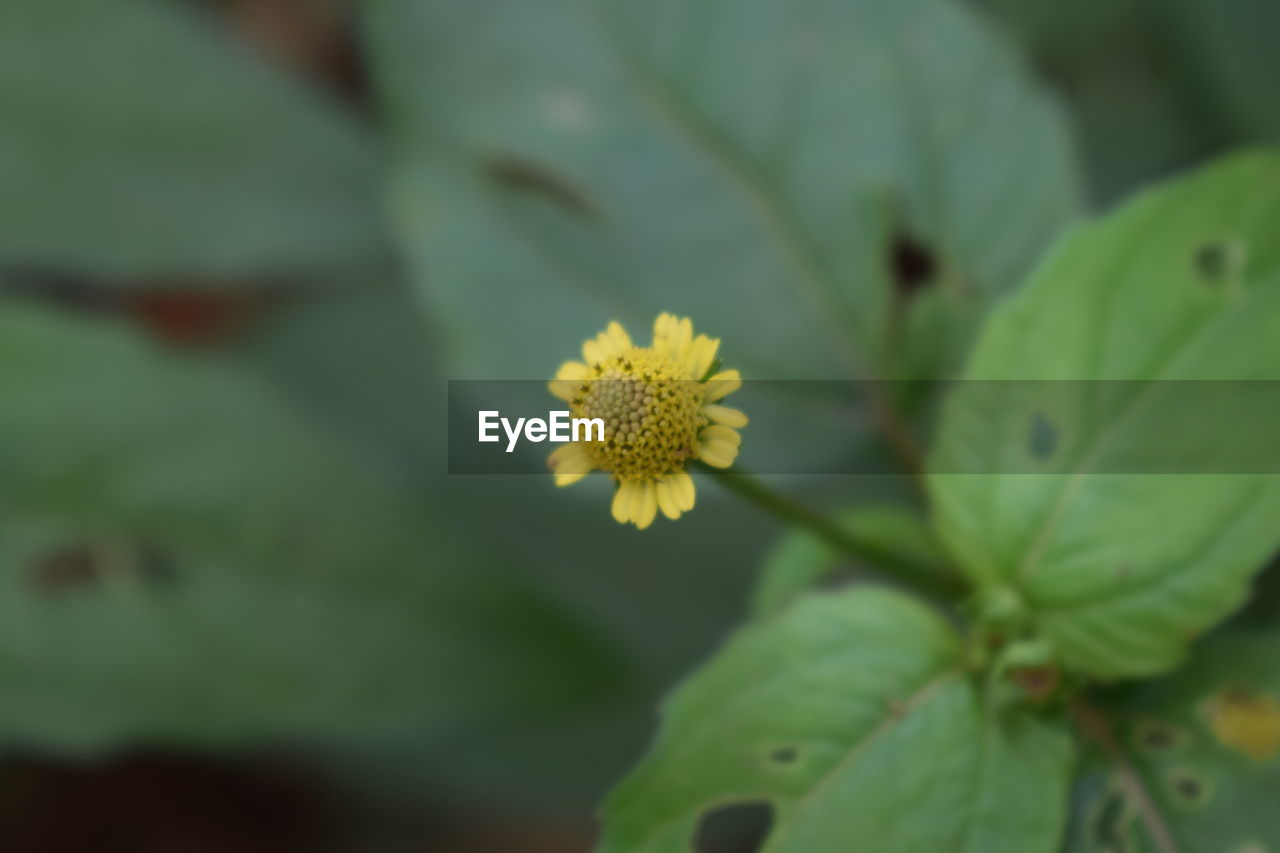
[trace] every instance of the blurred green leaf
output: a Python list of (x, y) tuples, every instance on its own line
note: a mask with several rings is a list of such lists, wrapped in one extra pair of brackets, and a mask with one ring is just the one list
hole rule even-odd
[(373, 263), (385, 258), (376, 149), (368, 133), (324, 98), (257, 57), (181, 4), (159, 0), (12, 0), (0, 6), (0, 224), (0, 262), (103, 276), (118, 282), (125, 276), (325, 270)]
[(1085, 729), (1093, 738), (1076, 785), (1073, 822), (1066, 853), (1197, 851), (1217, 850), (1259, 853), (1280, 844), (1280, 813), (1274, 807), (1280, 796), (1280, 677), (1276, 664), (1280, 651), (1280, 634), (1259, 631), (1224, 634), (1210, 639), (1195, 650), (1187, 666), (1166, 678), (1114, 691), (1085, 713)]
[(962, 7), (938, 0), (783, 3), (773, 0), (630, 3), (619, 0), (502, 0), (491, 2), (388, 0), (367, 7), (367, 30), (400, 159), (393, 182), (393, 218), (426, 302), (446, 321), (444, 348), (452, 367), (473, 376), (542, 378), (609, 318), (620, 318), (642, 339), (658, 310), (688, 313), (710, 334), (725, 336), (724, 361), (757, 378), (839, 376), (880, 371), (891, 310), (889, 243), (896, 223), (927, 246), (960, 317), (1016, 282), (1053, 232), (1077, 211), (1076, 175), (1062, 124), (1049, 98), (1032, 84), (1014, 55)]
[(0, 514), (5, 520), (0, 556), (4, 580), (0, 590), (0, 737), (67, 749), (89, 749), (133, 739), (223, 743), (235, 739), (394, 730), (432, 732), (486, 718), (530, 718), (550, 709), (602, 701), (616, 690), (623, 672), (610, 644), (570, 610), (448, 539), (434, 504), (420, 501), (385, 459), (308, 417), (230, 359), (169, 353), (115, 325), (7, 302), (0, 318)]
[[(805, 530), (791, 529), (766, 557), (754, 592), (752, 610), (756, 617), (772, 617), (802, 594), (830, 579), (847, 560), (846, 556), (815, 535)], [(929, 524), (917, 512), (901, 506), (872, 504), (850, 508), (836, 513), (835, 520), (860, 540), (943, 574), (949, 571), (947, 557)]]
[(1280, 85), (1280, 64), (1275, 57), (1275, 34), (1280, 31), (1280, 6), (1270, 0), (1176, 0), (1169, 4), (1169, 13), (1192, 64), (1215, 93), (1217, 102), (1240, 129), (1273, 140), (1280, 138), (1280, 102), (1276, 95)]
[(729, 804), (765, 802), (772, 807), (772, 830), (764, 848), (775, 853), (846, 849), (853, 838), (860, 848), (886, 852), (934, 849), (1021, 853), (1058, 849), (1072, 752), (1064, 729), (1028, 715), (989, 709), (961, 664), (960, 641), (949, 624), (922, 605), (893, 590), (865, 588), (806, 598), (776, 618), (747, 628), (671, 697), (665, 708), (665, 722), (651, 753), (607, 801), (602, 851), (687, 851), (704, 813)]
[[(1020, 594), (1066, 663), (1099, 677), (1150, 675), (1175, 664), (1189, 638), (1209, 627), (1243, 601), (1248, 580), (1280, 542), (1280, 477), (1229, 471), (1275, 471), (1275, 419), (1254, 408), (1235, 418), (1213, 400), (1238, 406), (1254, 399), (1228, 382), (1201, 382), (1190, 392), (1186, 380), (1280, 379), (1280, 162), (1276, 152), (1240, 156), (1145, 194), (1109, 217), (1074, 232), (1055, 249), (1025, 289), (992, 316), (944, 418), (931, 465), (930, 489), (940, 535), (980, 587), (1011, 587)], [(1202, 459), (1205, 467), (1183, 474), (1187, 457)], [(1215, 461), (1232, 460), (1233, 468), (1214, 468)]]

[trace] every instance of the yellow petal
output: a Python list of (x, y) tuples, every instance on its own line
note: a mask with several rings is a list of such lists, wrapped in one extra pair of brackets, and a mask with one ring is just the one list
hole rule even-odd
[(698, 458), (710, 465), (720, 468), (727, 468), (731, 466), (736, 458), (739, 449), (732, 444), (721, 441), (701, 442), (699, 446)]
[(644, 497), (642, 484), (639, 482), (632, 482), (629, 492), (628, 517), (632, 522), (636, 522), (640, 516), (643, 509)]
[(714, 361), (720, 343), (719, 339), (711, 339), (704, 335), (700, 335), (694, 340), (687, 363), (688, 370), (692, 378), (699, 381), (704, 378)]
[(553, 380), (548, 383), (548, 388), (551, 394), (560, 399), (567, 402), (572, 400), (578, 391), (582, 386), (582, 381), (574, 380), (557, 379)]
[(712, 376), (707, 382), (707, 400), (712, 401), (717, 401), (739, 389), (741, 385), (741, 376), (737, 369), (722, 371)]
[(659, 481), (656, 485), (656, 496), (658, 507), (668, 519), (676, 520), (681, 514), (681, 508), (676, 496), (672, 482), (669, 478)]
[(590, 459), (581, 446), (574, 444), (566, 444), (551, 453), (548, 459), (548, 466), (554, 472), (555, 484), (559, 487), (567, 486), (577, 482), (589, 473), (592, 467)]
[(570, 360), (562, 363), (556, 372), (555, 379), (560, 380), (583, 380), (591, 377), (591, 370), (587, 365), (577, 361)]
[(618, 487), (612, 500), (611, 509), (613, 518), (619, 523), (626, 524), (630, 519), (630, 505), (632, 497), (632, 488), (629, 482), (623, 482)]
[(623, 351), (632, 347), (632, 342), (624, 328), (620, 323), (614, 321), (608, 324), (606, 331), (613, 341), (615, 349), (619, 354)]
[(692, 343), (693, 335), (692, 321), (687, 317), (678, 319), (673, 337), (672, 356), (677, 363), (681, 363), (688, 357), (688, 353)]
[(706, 427), (699, 433), (699, 440), (705, 442), (721, 442), (726, 443), (734, 447), (738, 447), (741, 443), (741, 436), (733, 429), (727, 426), (717, 424)]
[(694, 507), (696, 495), (695, 485), (693, 479), (687, 472), (682, 471), (672, 475), (668, 479), (678, 507), (683, 511), (689, 511)]
[(744, 413), (736, 409), (715, 404), (708, 404), (703, 406), (702, 410), (714, 423), (737, 429), (747, 426), (748, 418)]
[(653, 330), (652, 347), (657, 354), (665, 355), (669, 353), (671, 345), (671, 325), (674, 320), (672, 316), (664, 312), (658, 315), (655, 321)]
[(601, 350), (605, 355), (606, 359), (610, 359), (622, 353), (623, 348), (619, 346), (617, 341), (608, 330), (597, 335), (596, 341)]
[(656, 487), (653, 481), (647, 481), (637, 491), (639, 497), (633, 500), (633, 514), (632, 519), (638, 529), (642, 530), (648, 527), (655, 519), (658, 507), (656, 496)]
[(607, 358), (607, 354), (602, 350), (596, 339), (590, 339), (584, 342), (582, 349), (582, 353), (584, 358), (589, 365), (595, 366), (600, 364)]

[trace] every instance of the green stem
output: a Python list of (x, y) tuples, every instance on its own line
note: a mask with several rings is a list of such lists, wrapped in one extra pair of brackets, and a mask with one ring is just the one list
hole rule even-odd
[(959, 578), (939, 566), (914, 560), (881, 543), (862, 538), (823, 515), (794, 501), (765, 485), (759, 478), (738, 470), (718, 469), (696, 461), (697, 468), (715, 479), (728, 490), (782, 521), (805, 528), (835, 549), (933, 598), (955, 600), (964, 594), (965, 586)]

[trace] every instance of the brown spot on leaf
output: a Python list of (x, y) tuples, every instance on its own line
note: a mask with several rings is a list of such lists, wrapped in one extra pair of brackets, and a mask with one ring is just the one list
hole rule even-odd
[(494, 156), (483, 162), (483, 171), (496, 185), (512, 191), (541, 198), (561, 208), (566, 212), (584, 220), (594, 220), (602, 218), (602, 210), (594, 198), (584, 189), (567, 177), (544, 165), (513, 156)]
[(1061, 685), (1061, 673), (1057, 666), (1051, 665), (1019, 667), (1010, 670), (1008, 675), (1009, 681), (1021, 688), (1027, 699), (1034, 704), (1041, 704), (1053, 697)]
[(1190, 742), (1191, 736), (1187, 731), (1158, 719), (1150, 718), (1138, 722), (1134, 728), (1133, 739), (1138, 749), (1148, 753), (1167, 753), (1180, 749)]

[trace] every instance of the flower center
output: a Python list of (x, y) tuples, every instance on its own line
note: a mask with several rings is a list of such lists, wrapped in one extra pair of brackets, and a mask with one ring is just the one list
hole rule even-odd
[(594, 367), (596, 377), (585, 381), (570, 403), (573, 417), (600, 418), (604, 421), (604, 441), (582, 443), (595, 467), (621, 478), (655, 478), (681, 469), (693, 455), (698, 431), (708, 422), (701, 410), (706, 398), (706, 389), (702, 383), (686, 378), (673, 362), (649, 349), (635, 347)]

